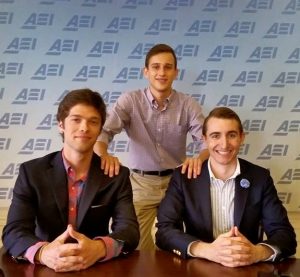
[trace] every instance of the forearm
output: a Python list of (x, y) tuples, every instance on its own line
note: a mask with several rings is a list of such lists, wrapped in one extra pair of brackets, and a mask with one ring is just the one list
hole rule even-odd
[(108, 149), (108, 145), (104, 142), (100, 141), (96, 141), (95, 145), (94, 146), (94, 150), (97, 155), (102, 156), (106, 155), (108, 154), (107, 149)]
[(192, 243), (189, 249), (191, 256), (211, 260), (209, 253), (210, 245), (211, 244), (200, 241), (196, 241)]
[(209, 158), (209, 151), (206, 149), (203, 150), (199, 153), (198, 158), (201, 159), (202, 163), (203, 162)]

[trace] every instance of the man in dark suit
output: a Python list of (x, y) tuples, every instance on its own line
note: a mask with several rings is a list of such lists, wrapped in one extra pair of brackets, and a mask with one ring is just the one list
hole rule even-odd
[[(170, 251), (184, 258), (191, 257), (204, 258), (231, 267), (248, 265), (261, 261), (272, 261), (279, 260), (294, 254), (296, 249), (295, 232), (288, 219), (286, 211), (278, 197), (273, 181), (268, 170), (237, 157), (240, 146), (243, 142), (245, 136), (240, 119), (236, 113), (227, 107), (220, 107), (212, 110), (204, 122), (202, 133), (210, 154), (210, 159), (203, 164), (200, 175), (195, 179), (189, 179), (181, 173), (181, 168), (176, 169), (171, 179), (166, 195), (159, 208), (156, 238), (156, 245), (162, 249)], [(263, 240), (261, 234), (261, 226), (265, 232), (267, 239)]]
[[(132, 200), (132, 193), (128, 168), (122, 167), (120, 174), (110, 178), (101, 169), (101, 160), (93, 151), (94, 144), (105, 121), (106, 115), (105, 103), (99, 94), (88, 89), (70, 91), (59, 104), (57, 115), (59, 129), (63, 139), (63, 147), (62, 151), (52, 153), (40, 158), (26, 162), (21, 165), (14, 189), (12, 202), (9, 209), (7, 223), (3, 230), (2, 238), (4, 246), (16, 260), (27, 260), (33, 263), (43, 264), (57, 271), (75, 271), (84, 269), (99, 261), (103, 261), (134, 250), (138, 244), (139, 238), (139, 230)], [(110, 232), (110, 220), (112, 220)]]

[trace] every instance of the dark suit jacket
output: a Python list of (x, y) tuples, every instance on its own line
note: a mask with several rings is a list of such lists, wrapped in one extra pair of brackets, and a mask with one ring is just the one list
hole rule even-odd
[[(13, 192), (13, 198), (8, 214), (7, 223), (3, 230), (2, 238), (4, 246), (12, 256), (22, 255), (29, 247), (40, 241), (52, 241), (66, 230), (68, 222), (68, 189), (67, 176), (63, 161), (61, 152), (54, 152), (43, 157), (26, 162), (20, 166), (19, 173)], [(132, 191), (128, 168), (122, 166), (119, 175), (111, 178), (104, 174), (100, 167), (100, 158), (94, 153), (87, 181), (83, 189), (78, 209), (77, 231), (91, 238), (98, 236), (108, 236), (124, 242), (123, 253), (136, 249), (139, 239), (139, 229), (132, 201)], [(112, 232), (109, 233), (109, 219), (113, 218)]]
[[(195, 179), (188, 179), (185, 175), (181, 174), (181, 168), (176, 169), (172, 177), (165, 197), (162, 201), (159, 208), (156, 238), (156, 243), (158, 247), (172, 252), (187, 259), (187, 249), (189, 244), (194, 241), (199, 240), (206, 242), (213, 242), (213, 233), (210, 188), (210, 179), (207, 161), (203, 163), (201, 174)], [(296, 245), (295, 232), (288, 219), (286, 211), (278, 197), (273, 181), (268, 170), (241, 159), (240, 160), (241, 174), (236, 177), (234, 207), (234, 223), (245, 236), (255, 245), (262, 240), (259, 231), (261, 224), (267, 236), (265, 243), (277, 247), (281, 252), (278, 259), (294, 254), (296, 249)], [(250, 182), (250, 188), (243, 188), (240, 184), (240, 180), (244, 178)], [(183, 230), (183, 222), (186, 228), (185, 233)]]

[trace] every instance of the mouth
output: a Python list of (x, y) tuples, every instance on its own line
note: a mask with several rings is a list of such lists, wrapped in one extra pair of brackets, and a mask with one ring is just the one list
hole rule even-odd
[(229, 155), (231, 152), (231, 150), (216, 150), (216, 151), (219, 155), (224, 156)]

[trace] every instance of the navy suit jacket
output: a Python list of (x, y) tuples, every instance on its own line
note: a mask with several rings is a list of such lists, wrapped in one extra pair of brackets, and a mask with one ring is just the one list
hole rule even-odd
[[(68, 185), (67, 176), (62, 157), (62, 151), (49, 154), (41, 158), (35, 159), (21, 164), (13, 192), (13, 198), (8, 214), (7, 223), (3, 230), (2, 238), (4, 246), (12, 256), (22, 255), (29, 247), (40, 241), (52, 241), (66, 230), (68, 223)], [(84, 186), (79, 204), (76, 230), (92, 239), (97, 236), (108, 236), (124, 242), (123, 253), (134, 250), (137, 246), (139, 239), (139, 229), (132, 201), (132, 190), (129, 178), (129, 170), (125, 167), (121, 167), (119, 175), (110, 178), (104, 174), (100, 167), (100, 158), (94, 153), (87, 180)], [(109, 221), (112, 217), (113, 222), (111, 228), (113, 232), (109, 233)]]
[[(176, 169), (172, 177), (166, 194), (160, 205), (158, 212), (158, 218), (156, 238), (156, 243), (159, 248), (173, 252), (182, 257), (187, 258), (187, 249), (189, 244), (194, 241), (199, 240), (206, 242), (213, 242), (213, 232), (210, 189), (210, 179), (207, 161), (203, 163), (201, 173), (196, 179), (188, 179), (185, 174), (181, 174), (181, 168)], [(286, 210), (279, 199), (272, 179), (268, 170), (239, 158), (241, 173), (236, 179), (235, 184), (234, 213), (234, 224), (240, 231), (244, 235), (254, 244), (261, 242), (260, 228), (262, 226), (267, 238), (264, 242), (270, 245), (277, 247), (281, 253), (276, 259), (280, 259), (294, 254), (296, 250), (296, 238), (294, 230), (288, 219)], [(249, 180), (250, 184), (249, 188), (244, 188), (239, 184), (242, 178)], [(183, 230), (183, 222), (187, 230)]]

